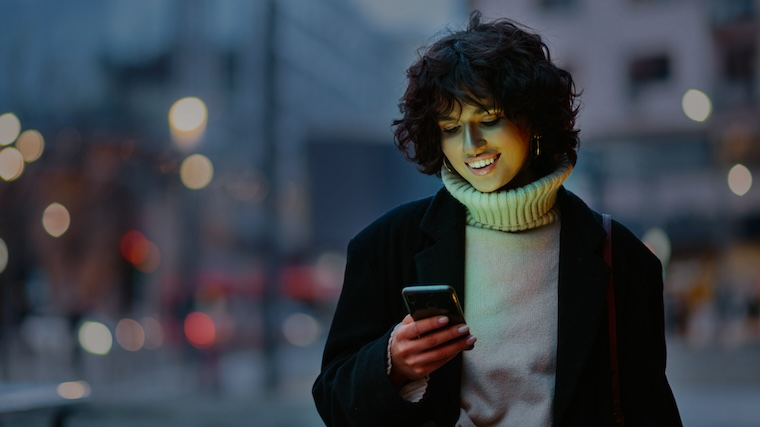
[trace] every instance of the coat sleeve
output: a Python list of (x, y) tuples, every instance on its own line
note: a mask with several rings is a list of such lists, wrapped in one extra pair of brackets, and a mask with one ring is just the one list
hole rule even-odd
[(424, 407), (428, 406), (424, 399), (418, 403), (404, 401), (387, 377), (387, 346), (391, 331), (405, 316), (400, 290), (413, 276), (413, 257), (400, 245), (389, 243), (388, 229), (373, 229), (361, 233), (349, 243), (343, 287), (324, 350), (321, 372), (313, 385), (312, 392), (318, 412), (327, 426), (395, 426), (420, 425)]
[(613, 257), (614, 277), (618, 314), (618, 326), (620, 375), (623, 409), (627, 426), (682, 426), (675, 400), (666, 376), (666, 348), (664, 322), (663, 283), (663, 271), (660, 262), (653, 253), (625, 228), (617, 224), (613, 229)]

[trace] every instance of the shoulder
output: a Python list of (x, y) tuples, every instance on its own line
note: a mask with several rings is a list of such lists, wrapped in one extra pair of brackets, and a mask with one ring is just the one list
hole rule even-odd
[(373, 221), (358, 233), (354, 237), (351, 242), (353, 245), (362, 244), (369, 244), (376, 245), (380, 242), (387, 241), (398, 236), (408, 236), (419, 233), (421, 222), (432, 201), (433, 197), (432, 196), (405, 203), (397, 206), (389, 210)]
[[(562, 213), (562, 222), (568, 221), (572, 227), (578, 227), (583, 230), (582, 235), (589, 236), (594, 235), (597, 230), (601, 230), (601, 237), (603, 238), (602, 214), (592, 209), (579, 197), (568, 190), (561, 188), (558, 202)], [(613, 252), (628, 257), (632, 257), (638, 261), (644, 260), (659, 263), (658, 259), (630, 229), (616, 219), (613, 214), (612, 219), (612, 236)]]
[(464, 230), (464, 207), (450, 195), (445, 188), (441, 188), (435, 195), (402, 204), (388, 211), (367, 226), (355, 236), (352, 242), (364, 242), (369, 241), (376, 245), (380, 242), (388, 244), (404, 244), (409, 243), (413, 240), (418, 243), (423, 243), (438, 239), (441, 235), (459, 226)]

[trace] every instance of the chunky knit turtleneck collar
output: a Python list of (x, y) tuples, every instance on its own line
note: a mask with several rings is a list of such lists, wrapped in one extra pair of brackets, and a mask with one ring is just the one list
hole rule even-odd
[(443, 183), (452, 196), (465, 205), (468, 211), (467, 218), (468, 225), (489, 229), (511, 232), (522, 231), (553, 223), (559, 218), (559, 212), (555, 205), (557, 192), (572, 170), (572, 164), (565, 157), (556, 170), (552, 173), (523, 187), (509, 190), (484, 193), (477, 190), (467, 181), (455, 172), (451, 172), (444, 167), (441, 172)]

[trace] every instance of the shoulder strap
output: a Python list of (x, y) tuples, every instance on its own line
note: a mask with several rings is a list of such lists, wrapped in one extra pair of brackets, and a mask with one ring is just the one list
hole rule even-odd
[(616, 311), (612, 262), (612, 247), (611, 243), (612, 235), (611, 215), (605, 213), (601, 215), (606, 233), (604, 244), (604, 257), (606, 262), (610, 268), (609, 282), (607, 296), (609, 345), (613, 399), (613, 422), (615, 427), (623, 427), (624, 421), (620, 393), (618, 359), (617, 332)]

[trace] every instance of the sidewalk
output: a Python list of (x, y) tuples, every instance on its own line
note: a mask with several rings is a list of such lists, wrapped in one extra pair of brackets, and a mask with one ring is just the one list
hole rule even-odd
[[(278, 364), (281, 370), (281, 384), (276, 392), (266, 392), (262, 386), (265, 370), (260, 354), (253, 350), (225, 355), (219, 362), (220, 389), (216, 392), (201, 391), (198, 364), (162, 363), (151, 369), (134, 366), (128, 375), (118, 373), (125, 366), (118, 364), (97, 368), (105, 373), (103, 383), (93, 385), (92, 405), (69, 416), (67, 427), (274, 427), (323, 427), (310, 396), (311, 385), (319, 369), (321, 343), (308, 348), (285, 347), (278, 354)], [(694, 348), (672, 339), (669, 344), (668, 375), (686, 427), (760, 427), (760, 343), (753, 343), (729, 350), (717, 346)], [(49, 425), (41, 421), (34, 423), (25, 421), (6, 426), (40, 427)]]
[(680, 342), (674, 340), (668, 343), (668, 375), (685, 427), (760, 427), (760, 343), (751, 343), (735, 349), (727, 349), (714, 345), (702, 348), (691, 348)]
[(66, 425), (70, 427), (201, 427), (251, 427), (319, 427), (324, 426), (313, 407), (311, 398), (303, 393), (296, 393), (264, 397), (246, 398), (241, 396), (233, 397), (205, 397), (201, 395), (192, 395), (185, 397), (174, 397), (163, 400), (95, 403), (89, 408), (71, 416)]
[(202, 390), (199, 384), (199, 370), (197, 365), (182, 365), (164, 366), (152, 372), (147, 372), (116, 384), (93, 386), (93, 402), (88, 408), (71, 415), (66, 424), (67, 427), (251, 427), (324, 427), (314, 407), (310, 390), (319, 368), (319, 354), (321, 347), (316, 346), (308, 348), (289, 347), (281, 349), (277, 356), (281, 375), (278, 391), (267, 392), (262, 385), (265, 374), (260, 354), (251, 351), (225, 355), (219, 363), (220, 390), (214, 392)]

